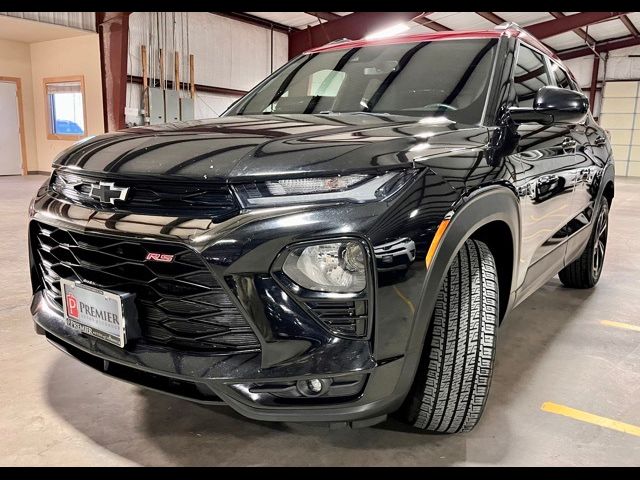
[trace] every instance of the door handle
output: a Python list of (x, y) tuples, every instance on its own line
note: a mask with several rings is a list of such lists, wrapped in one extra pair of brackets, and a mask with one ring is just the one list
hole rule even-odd
[(571, 137), (567, 137), (563, 140), (562, 144), (562, 148), (565, 153), (574, 152), (576, 151), (577, 141)]
[(594, 141), (594, 146), (602, 146), (606, 144), (606, 138), (601, 135), (597, 135)]

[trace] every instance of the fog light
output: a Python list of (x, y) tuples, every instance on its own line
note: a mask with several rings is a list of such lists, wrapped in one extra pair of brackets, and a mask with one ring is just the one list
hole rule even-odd
[(303, 395), (308, 397), (312, 397), (319, 396), (325, 394), (328, 390), (331, 383), (330, 379), (325, 379), (313, 378), (311, 379), (298, 380), (296, 386), (297, 390)]
[(365, 254), (363, 246), (357, 241), (347, 240), (295, 248), (290, 252), (283, 265), (283, 270), (286, 275), (299, 285), (306, 289), (327, 292), (359, 292), (366, 288), (366, 277)]

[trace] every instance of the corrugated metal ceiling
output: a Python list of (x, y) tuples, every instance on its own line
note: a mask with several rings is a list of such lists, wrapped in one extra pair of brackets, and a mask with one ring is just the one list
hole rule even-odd
[[(450, 29), (457, 30), (492, 29), (495, 24), (474, 12), (434, 12), (425, 17), (428, 20), (433, 20)], [(303, 28), (318, 24), (318, 18), (303, 12), (246, 12), (252, 15), (295, 28)], [(618, 17), (582, 28), (581, 30), (587, 33), (598, 42), (615, 38), (628, 37), (631, 33)], [(550, 12), (492, 12), (506, 21), (516, 22), (523, 27), (555, 19)], [(569, 31), (543, 39), (544, 44), (557, 51), (584, 46), (586, 42), (575, 32)], [(410, 33), (429, 32), (434, 30), (414, 22), (411, 26)], [(640, 12), (634, 12), (627, 15), (630, 20), (640, 29)], [(350, 14), (353, 12), (329, 12), (342, 16)], [(561, 12), (565, 15), (572, 15), (581, 12)]]

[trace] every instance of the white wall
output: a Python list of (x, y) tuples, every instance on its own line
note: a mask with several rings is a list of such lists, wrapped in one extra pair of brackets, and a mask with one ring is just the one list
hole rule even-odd
[(33, 43), (28, 43), (0, 40), (0, 76), (17, 77), (21, 79), (27, 164), (27, 171), (50, 171), (52, 161), (57, 154), (73, 144), (76, 140), (52, 140), (47, 137), (48, 128), (46, 122), (48, 110), (45, 100), (43, 78), (74, 76), (84, 76), (86, 115), (87, 123), (85, 127), (88, 135), (96, 135), (104, 132), (101, 71), (98, 34), (94, 34)]
[(83, 75), (84, 79), (84, 99), (86, 110), (86, 122), (85, 129), (88, 135), (96, 135), (104, 133), (103, 103), (102, 94), (102, 79), (100, 61), (99, 39), (97, 33), (83, 36), (34, 43), (30, 44), (37, 149), (38, 164), (37, 171), (50, 171), (52, 162), (56, 155), (73, 144), (76, 140), (49, 139), (47, 135), (48, 129), (46, 122), (48, 108), (45, 103), (44, 86), (43, 79), (48, 78)]
[[(640, 45), (623, 49), (610, 51), (606, 66), (606, 81), (621, 80), (640, 79)], [(575, 76), (578, 82), (581, 87), (589, 87), (591, 83), (592, 70), (593, 64), (593, 56), (587, 56), (568, 60), (564, 62)], [(601, 100), (601, 90), (596, 95), (595, 116), (599, 116)], [(604, 80), (604, 62), (601, 61), (598, 76), (599, 81)], [(639, 57), (630, 57), (630, 55), (638, 55)]]
[[(159, 17), (161, 31), (166, 28), (167, 45), (160, 45), (166, 52), (181, 51), (180, 81), (188, 81), (188, 58), (186, 54), (186, 31), (188, 25), (189, 37), (188, 46), (195, 59), (195, 84), (242, 90), (249, 90), (271, 73), (271, 33), (269, 29), (205, 12), (189, 12), (187, 21), (184, 13), (169, 11), (164, 19), (167, 26), (163, 26), (163, 17)], [(154, 13), (144, 12), (134, 12), (130, 17), (129, 58), (128, 75), (142, 76), (140, 45), (146, 45), (149, 52), (153, 51), (157, 54), (156, 17)], [(210, 118), (220, 115), (238, 96), (196, 92), (195, 109), (195, 118)], [(273, 71), (286, 63), (288, 56), (288, 38), (286, 34), (273, 31)], [(127, 95), (127, 107), (140, 107), (141, 86), (129, 84)], [(165, 55), (165, 70), (168, 80), (173, 80), (174, 73), (173, 53)], [(158, 62), (150, 66), (150, 76), (155, 70), (155, 77), (159, 78)], [(175, 14), (175, 44), (173, 37), (173, 26)]]

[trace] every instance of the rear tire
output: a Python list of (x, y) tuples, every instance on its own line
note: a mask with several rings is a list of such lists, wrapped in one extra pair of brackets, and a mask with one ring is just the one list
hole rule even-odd
[(561, 281), (566, 287), (584, 289), (591, 288), (596, 285), (601, 275), (605, 256), (608, 232), (608, 223), (609, 207), (608, 202), (604, 196), (601, 200), (600, 208), (594, 220), (594, 227), (589, 242), (580, 257), (568, 265), (558, 273)]
[(467, 432), (474, 428), (482, 414), (490, 387), (495, 354), (495, 337), (498, 320), (498, 280), (494, 258), (486, 244), (470, 238), (458, 252), (445, 278), (437, 299), (420, 364), (412, 388), (399, 413), (405, 421), (416, 427), (427, 431), (445, 433)]

